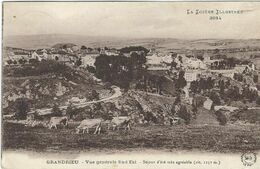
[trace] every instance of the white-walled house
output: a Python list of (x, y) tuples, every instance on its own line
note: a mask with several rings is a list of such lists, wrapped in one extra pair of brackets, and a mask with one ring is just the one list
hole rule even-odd
[(34, 51), (32, 54), (31, 58), (34, 59), (36, 59), (40, 61), (43, 59), (47, 60), (48, 59), (48, 55), (47, 52), (45, 53), (46, 52)]
[(95, 64), (96, 58), (94, 57), (83, 57), (82, 60), (82, 64), (86, 67), (87, 66), (91, 66), (95, 67), (94, 62)]
[(30, 58), (30, 54), (29, 53), (21, 52), (10, 52), (9, 57), (11, 60), (15, 60), (18, 61), (20, 59), (26, 59), (26, 60)]
[(191, 58), (189, 58), (186, 62), (185, 64), (187, 65), (185, 66), (191, 69), (207, 69), (207, 67), (205, 63), (199, 59)]
[(185, 80), (189, 83), (189, 82), (196, 81), (198, 77), (199, 73), (200, 74), (202, 73), (199, 71), (190, 70), (186, 70), (184, 76)]
[(35, 51), (34, 51), (31, 56), (31, 59), (36, 59), (40, 61), (43, 59), (45, 60), (50, 59), (48, 52), (46, 49), (39, 49)]
[(119, 51), (118, 51), (114, 49), (109, 49), (111, 50), (105, 50), (104, 53), (105, 54), (109, 56), (118, 56), (119, 55)]
[(173, 60), (177, 63), (177, 67), (182, 67), (186, 69), (207, 69), (207, 65), (202, 61), (199, 59), (192, 57), (186, 57), (186, 55), (184, 54), (177, 54), (177, 57)]
[(167, 54), (169, 55), (165, 55), (164, 58), (163, 56), (161, 61), (167, 64), (171, 64), (173, 60), (173, 56), (171, 54)]
[(94, 62), (95, 64), (96, 58), (100, 55), (98, 54), (87, 54), (81, 57), (82, 59), (82, 65), (86, 67), (87, 66), (91, 66), (95, 67)]

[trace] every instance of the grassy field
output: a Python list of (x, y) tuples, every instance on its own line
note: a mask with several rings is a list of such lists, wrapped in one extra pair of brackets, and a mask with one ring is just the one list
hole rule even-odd
[(116, 151), (122, 151), (126, 150), (138, 151), (138, 149), (148, 149), (172, 151), (173, 150), (194, 150), (214, 152), (242, 152), (250, 150), (260, 150), (260, 126), (250, 125), (207, 126), (197, 126), (193, 125), (183, 126), (133, 126), (133, 130), (129, 131), (120, 130), (120, 131), (103, 131), (101, 135), (77, 134), (75, 132), (75, 126), (70, 125), (68, 129), (51, 130), (44, 128), (35, 128), (25, 127), (19, 124), (7, 123), (3, 123), (3, 150), (25, 150), (41, 152), (58, 152), (62, 151), (79, 152), (83, 152), (91, 150), (96, 151), (107, 151), (111, 150)]

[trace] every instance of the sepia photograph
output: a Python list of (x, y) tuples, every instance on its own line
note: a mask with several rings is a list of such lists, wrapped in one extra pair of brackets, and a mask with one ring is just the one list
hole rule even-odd
[(154, 1), (144, 2), (42, 2), (2, 2), (2, 90), (2, 124), (1, 129), (2, 167), (8, 169), (33, 168), (56, 168), (170, 168), (189, 169), (193, 168), (236, 169), (259, 169), (260, 135), (260, 2), (158, 2)]

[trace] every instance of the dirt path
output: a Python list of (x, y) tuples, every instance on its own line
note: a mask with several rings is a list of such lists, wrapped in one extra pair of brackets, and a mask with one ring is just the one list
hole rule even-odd
[[(95, 101), (92, 101), (76, 104), (73, 105), (77, 108), (85, 107), (86, 105), (102, 102), (108, 101), (118, 97), (122, 95), (121, 89), (119, 87), (115, 86), (113, 87), (114, 93), (112, 96), (105, 98)], [(40, 115), (44, 115), (52, 113), (51, 112), (51, 108), (44, 108), (42, 109), (37, 109), (37, 111), (38, 111)], [(61, 109), (65, 109), (69, 106), (62, 106), (58, 107)], [(34, 110), (33, 112), (30, 112), (27, 114), (34, 113)]]

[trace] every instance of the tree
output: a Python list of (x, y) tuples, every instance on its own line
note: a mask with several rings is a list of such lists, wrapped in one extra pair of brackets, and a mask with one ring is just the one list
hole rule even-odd
[(190, 89), (193, 93), (197, 93), (199, 90), (199, 85), (197, 84), (199, 84), (197, 80), (196, 81), (192, 81), (190, 85)]
[(204, 59), (203, 55), (198, 55), (197, 58), (198, 59), (202, 61), (204, 60)]
[(258, 75), (257, 74), (253, 76), (253, 79), (254, 83), (258, 83)]
[(201, 78), (198, 83), (200, 85), (198, 86), (200, 90), (206, 90), (208, 88), (208, 84), (206, 80), (203, 78)]
[(213, 81), (215, 80), (210, 77), (208, 77), (207, 80), (207, 89), (212, 89), (214, 87), (214, 83), (216, 83)]
[(18, 60), (19, 64), (23, 64), (24, 63), (23, 59), (20, 59)]
[(255, 101), (258, 96), (258, 92), (255, 90), (250, 90), (249, 94), (249, 98), (248, 96), (250, 102), (251, 102)]
[(100, 46), (98, 49), (97, 47), (97, 51), (100, 52), (101, 50)]
[(260, 96), (258, 96), (256, 100), (256, 104), (259, 105), (260, 105)]
[(101, 79), (105, 81), (109, 81), (110, 78), (111, 80), (110, 75), (111, 70), (110, 64), (111, 60), (110, 62), (110, 57), (105, 55), (101, 55), (97, 57), (96, 60), (94, 64), (96, 68), (96, 72), (95, 75), (96, 77)]
[(67, 44), (64, 44), (62, 47), (62, 49), (67, 49), (68, 48)]
[(220, 94), (222, 94), (223, 96), (225, 88), (224, 81), (222, 80), (219, 81)]
[(178, 59), (180, 63), (183, 63), (182, 56), (179, 56)]
[(92, 90), (91, 94), (92, 100), (99, 100), (99, 94), (96, 90)]
[(195, 116), (195, 118), (198, 112), (198, 107), (196, 105), (192, 104), (192, 112), (193, 112)]
[(53, 115), (58, 117), (61, 116), (62, 116), (62, 112), (58, 106), (59, 105), (55, 104), (54, 105), (51, 111), (52, 111)]
[(219, 49), (215, 48), (217, 49), (214, 49), (214, 54), (218, 54), (219, 53)]
[(227, 117), (226, 116), (223, 112), (219, 110), (220, 111), (216, 111), (215, 113), (217, 117), (217, 121), (218, 120), (220, 125), (226, 125), (227, 121)]
[(29, 105), (27, 100), (24, 98), (18, 98), (17, 100), (16, 98), (15, 105), (15, 118), (19, 120), (23, 120), (27, 118), (27, 113), (29, 109)]
[(181, 97), (179, 93), (176, 97), (175, 102), (174, 100), (174, 105), (176, 105), (180, 103), (181, 103)]
[(146, 57), (144, 53), (139, 54), (135, 52), (133, 52), (133, 54), (132, 52), (130, 56), (131, 62), (131, 64), (137, 68), (139, 68), (143, 66), (146, 62)]
[(87, 47), (83, 45), (82, 47), (81, 45), (81, 50), (86, 50), (87, 48)]
[(91, 66), (88, 65), (86, 68), (90, 73), (96, 73), (95, 67)]
[(82, 63), (82, 61), (80, 57), (76, 62), (75, 64), (76, 66), (80, 66)]
[(209, 97), (213, 102), (214, 105), (220, 105), (221, 103), (221, 101), (219, 95), (215, 92), (211, 92), (210, 95), (210, 97)]
[(129, 84), (132, 80), (133, 71), (130, 59), (122, 55), (118, 57), (103, 55), (101, 55), (97, 57), (95, 62), (94, 64), (96, 68), (96, 72), (95, 73), (96, 77), (101, 79), (106, 82), (110, 82), (123, 88), (127, 89), (129, 86)]
[(120, 49), (120, 52), (123, 53), (130, 53), (132, 51), (144, 51), (146, 55), (149, 51), (149, 50), (144, 47), (140, 46), (128, 46), (130, 47), (125, 47)]
[(16, 66), (17, 62), (16, 59), (15, 61), (14, 59), (13, 64), (15, 64)]
[(32, 64), (38, 64), (39, 63), (38, 59), (29, 59), (29, 63)]
[(179, 74), (179, 76), (176, 83), (176, 88), (180, 89), (186, 86), (187, 84), (187, 83), (184, 77), (185, 72), (184, 71), (180, 71)]
[(66, 110), (66, 114), (71, 120), (76, 114), (76, 108), (74, 107), (72, 103), (70, 103)]
[(191, 120), (191, 115), (188, 111), (186, 106), (185, 105), (181, 105), (180, 108), (179, 112), (177, 113), (179, 117), (185, 120), (185, 124), (189, 124)]
[(9, 65), (13, 63), (13, 61), (12, 60), (8, 60), (7, 62)]
[(171, 62), (171, 68), (175, 68), (176, 70), (177, 64), (174, 60)]
[(226, 65), (229, 67), (227, 68), (231, 68), (235, 67), (235, 65), (239, 62), (236, 58), (232, 57), (231, 58), (227, 58), (226, 61)]

